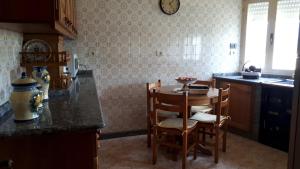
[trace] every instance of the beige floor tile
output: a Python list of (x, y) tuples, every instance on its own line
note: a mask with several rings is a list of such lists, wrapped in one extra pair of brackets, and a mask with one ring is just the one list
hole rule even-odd
[[(233, 134), (228, 134), (228, 143), (227, 152), (223, 153), (220, 149), (220, 159), (218, 164), (214, 164), (213, 156), (207, 156), (199, 154), (196, 160), (192, 160), (192, 156), (188, 158), (187, 167), (189, 169), (287, 169), (287, 160), (288, 156), (287, 153), (277, 150), (259, 143)], [(120, 138), (101, 141), (100, 156), (100, 168), (103, 169), (181, 169), (181, 161), (179, 156), (177, 161), (172, 161), (164, 151), (160, 150), (158, 156), (157, 164), (153, 166), (151, 160), (152, 154), (151, 149), (148, 149), (146, 145), (146, 136), (141, 136)]]

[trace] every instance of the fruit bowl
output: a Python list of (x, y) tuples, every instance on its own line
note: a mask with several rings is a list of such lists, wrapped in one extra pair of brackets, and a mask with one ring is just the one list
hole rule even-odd
[(175, 79), (177, 82), (183, 84), (183, 86), (181, 90), (184, 91), (188, 91), (189, 89), (187, 85), (196, 81), (197, 79), (198, 78), (188, 77), (179, 77)]

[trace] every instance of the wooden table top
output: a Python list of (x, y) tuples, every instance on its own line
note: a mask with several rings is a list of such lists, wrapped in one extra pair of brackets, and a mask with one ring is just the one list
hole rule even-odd
[[(188, 99), (189, 105), (200, 105), (207, 104), (216, 103), (218, 98), (218, 94), (219, 90), (216, 88), (210, 88), (207, 94), (206, 95), (194, 94), (189, 94)], [(177, 85), (170, 85), (166, 86), (162, 86), (159, 90), (160, 92), (170, 94), (171, 94), (177, 95), (181, 93), (179, 93), (175, 91), (176, 88), (180, 88), (183, 86)]]

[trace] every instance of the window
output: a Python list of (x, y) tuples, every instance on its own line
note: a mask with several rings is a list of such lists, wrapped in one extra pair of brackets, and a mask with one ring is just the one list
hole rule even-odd
[(262, 68), (265, 73), (273, 73), (288, 74), (292, 73), (295, 69), (297, 53), (297, 49), (299, 26), (300, 0), (249, 0), (245, 2), (244, 19), (244, 28), (243, 26), (244, 38), (243, 44), (244, 50), (244, 61), (251, 61), (251, 63)]

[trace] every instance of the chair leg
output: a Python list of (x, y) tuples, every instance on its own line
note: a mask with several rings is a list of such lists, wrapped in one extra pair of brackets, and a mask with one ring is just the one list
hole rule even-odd
[(152, 163), (155, 164), (156, 164), (157, 158), (157, 142), (158, 138), (157, 134), (157, 130), (154, 126), (153, 130), (153, 134), (152, 145), (152, 154), (153, 152), (152, 157)]
[(225, 123), (223, 137), (223, 139), (222, 144), (223, 142), (222, 147), (223, 152), (226, 152), (227, 136), (228, 124), (226, 121)]
[(199, 135), (198, 137), (199, 134), (198, 129), (195, 129), (194, 136), (194, 140), (193, 140), (195, 145), (194, 146), (194, 160), (196, 160), (197, 156), (197, 151), (198, 141), (199, 137), (198, 139)]
[(188, 139), (187, 141), (188, 134), (187, 136), (187, 131), (184, 131), (182, 138), (183, 139), (182, 154), (182, 169), (186, 169), (186, 164), (187, 150), (187, 145)]
[(149, 119), (147, 119), (147, 145), (149, 149), (151, 146), (151, 129), (152, 131), (151, 127), (151, 123)]
[(191, 106), (188, 106), (188, 118), (192, 117), (191, 116), (191, 112), (192, 114), (191, 110)]
[(206, 133), (206, 128), (202, 128), (203, 131), (202, 138), (203, 143), (201, 144), (205, 146), (206, 140), (206, 136), (205, 131)]
[[(174, 161), (178, 161), (178, 150), (176, 149), (171, 149), (172, 156), (172, 160)], [(176, 144), (176, 138), (177, 140), (176, 136), (171, 136), (170, 138), (170, 142)]]
[(216, 127), (215, 136), (215, 145), (214, 148), (215, 146), (214, 152), (215, 150), (214, 154), (214, 157), (215, 163), (218, 163), (219, 155), (219, 129), (220, 128)]

